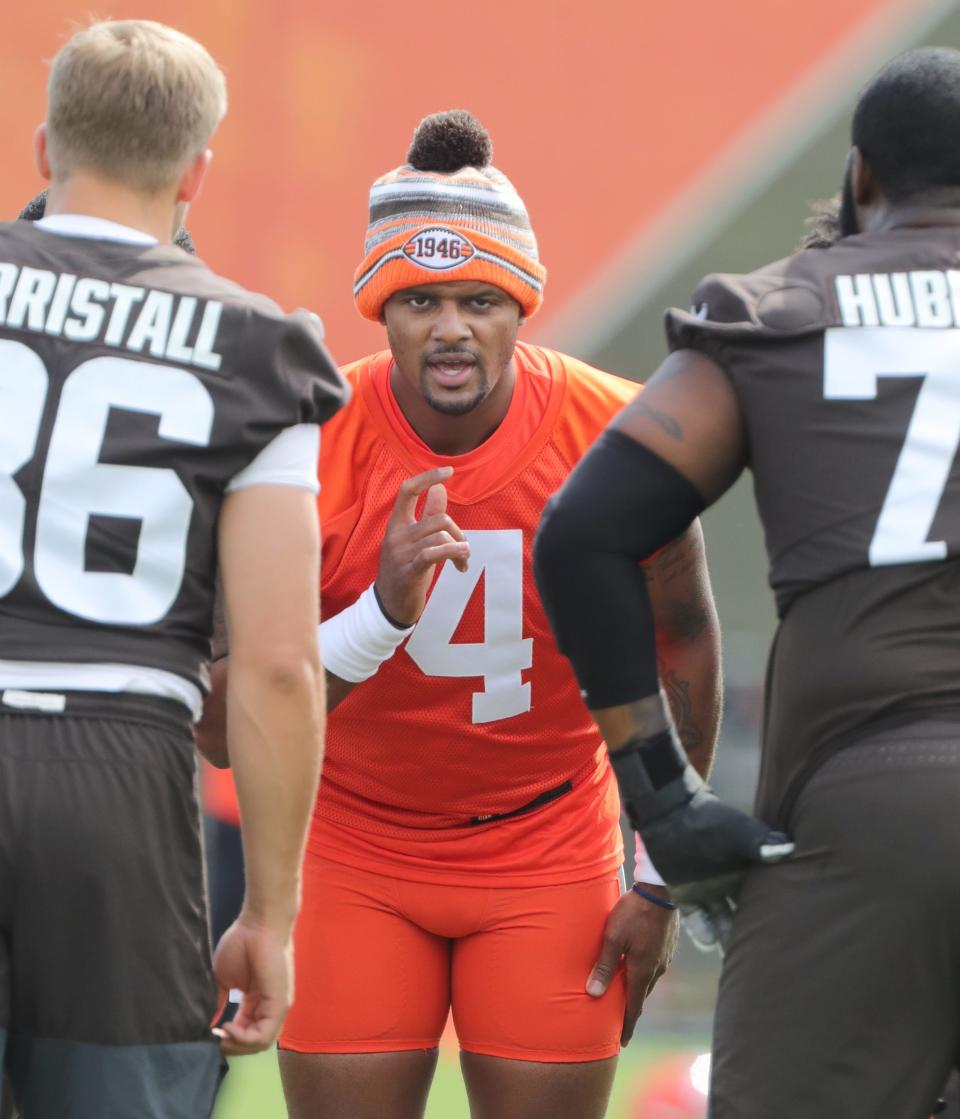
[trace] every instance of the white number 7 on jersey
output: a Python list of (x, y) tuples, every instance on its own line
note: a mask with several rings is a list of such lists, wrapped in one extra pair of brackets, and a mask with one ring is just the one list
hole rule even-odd
[[(509, 718), (531, 710), (531, 684), (522, 682), (521, 671), (532, 666), (532, 638), (523, 638), (523, 535), (520, 529), (503, 530), (472, 530), (465, 533), (470, 545), (470, 564), (467, 573), (459, 573), (449, 562), (443, 566), (420, 619), (404, 648), (424, 674), (445, 677), (483, 677), (485, 689), (472, 695), (472, 722), (483, 723)], [(482, 575), (484, 579), (484, 639), (482, 643), (455, 643), (451, 640)]]
[(875, 400), (879, 377), (924, 377), (869, 549), (870, 566), (940, 560), (948, 554), (945, 540), (931, 541), (927, 538), (942, 497), (960, 441), (960, 329), (870, 328), (831, 328), (825, 333), (824, 394), (826, 399)]

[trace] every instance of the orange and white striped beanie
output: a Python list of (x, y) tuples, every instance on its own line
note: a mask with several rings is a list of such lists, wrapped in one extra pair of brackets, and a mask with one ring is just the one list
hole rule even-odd
[(537, 245), (524, 203), (509, 180), (490, 163), (492, 148), (488, 134), (470, 112), (454, 110), (426, 117), (418, 127), (405, 164), (376, 179), (370, 191), (370, 214), (363, 259), (354, 276), (354, 296), (361, 315), (378, 322), (384, 302), (396, 291), (424, 284), (463, 280), (487, 282), (503, 289), (519, 303), (527, 319), (540, 307), (547, 272), (538, 259)]

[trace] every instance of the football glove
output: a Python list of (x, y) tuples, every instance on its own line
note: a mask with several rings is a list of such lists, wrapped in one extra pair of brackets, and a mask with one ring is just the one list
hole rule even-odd
[(750, 864), (779, 862), (790, 855), (795, 847), (785, 834), (775, 832), (757, 818), (721, 802), (689, 763), (670, 730), (645, 738), (636, 736), (610, 755), (625, 810), (633, 827), (640, 834), (648, 854), (681, 909), (699, 908), (722, 924), (732, 913), (726, 899), (735, 899), (744, 872)]

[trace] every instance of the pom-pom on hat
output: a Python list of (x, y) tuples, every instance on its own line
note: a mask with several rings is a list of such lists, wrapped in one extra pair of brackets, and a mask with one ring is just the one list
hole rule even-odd
[(525, 206), (509, 180), (490, 163), (492, 148), (488, 133), (471, 114), (459, 109), (427, 116), (418, 124), (406, 163), (376, 180), (370, 190), (370, 214), (363, 259), (354, 276), (354, 296), (361, 315), (378, 322), (384, 302), (395, 292), (413, 286), (462, 280), (483, 281), (503, 289), (520, 304), (524, 317), (530, 317), (540, 306), (547, 271), (539, 262), (536, 242)]

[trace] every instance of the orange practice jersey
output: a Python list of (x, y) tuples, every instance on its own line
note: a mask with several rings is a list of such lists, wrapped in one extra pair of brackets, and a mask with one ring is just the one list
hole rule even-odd
[[(312, 849), (340, 862), (388, 871), (399, 877), (459, 883), (545, 884), (582, 880), (616, 867), (622, 858), (618, 799), (605, 748), (581, 697), (570, 666), (557, 650), (535, 587), (531, 564), (532, 542), (544, 504), (608, 422), (637, 391), (637, 386), (549, 350), (519, 343), (516, 351), (517, 381), (506, 418), (490, 438), (469, 454), (447, 457), (434, 453), (418, 438), (401, 413), (389, 385), (391, 354), (384, 351), (343, 370), (356, 389), (353, 403), (325, 426), (320, 465), (323, 540), (322, 613), (328, 618), (353, 603), (375, 578), (383, 532), (402, 480), (432, 467), (451, 465), (448, 511), (470, 541), (471, 557), (466, 575), (446, 562), (436, 575), (421, 620), (400, 649), (330, 714), (322, 782), (310, 840)], [(573, 790), (535, 811), (498, 822), (482, 823), (487, 816), (512, 812), (569, 781)]]

